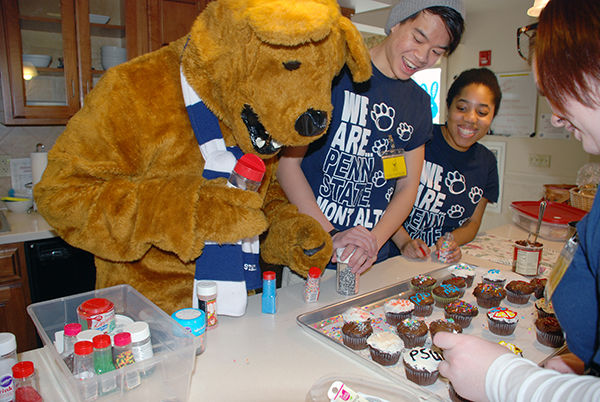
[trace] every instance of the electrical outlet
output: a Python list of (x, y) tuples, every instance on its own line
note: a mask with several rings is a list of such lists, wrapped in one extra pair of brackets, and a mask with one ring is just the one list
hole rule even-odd
[(550, 168), (551, 164), (551, 155), (545, 154), (529, 154), (529, 166), (531, 167), (546, 168)]
[(9, 177), (11, 176), (10, 171), (10, 157), (7, 155), (0, 155), (0, 177)]

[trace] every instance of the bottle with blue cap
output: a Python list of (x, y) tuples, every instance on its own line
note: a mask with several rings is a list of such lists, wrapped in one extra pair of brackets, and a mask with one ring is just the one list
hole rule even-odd
[(185, 308), (177, 311), (172, 314), (172, 318), (185, 328), (190, 333), (195, 336), (196, 356), (204, 352), (206, 345), (206, 314), (202, 310), (194, 308)]

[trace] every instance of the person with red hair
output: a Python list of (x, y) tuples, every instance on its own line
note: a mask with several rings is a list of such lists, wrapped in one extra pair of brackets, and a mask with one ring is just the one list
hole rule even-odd
[[(543, 369), (527, 359), (518, 357), (504, 347), (472, 336), (460, 334), (438, 333), (434, 338), (434, 344), (443, 349), (445, 360), (438, 365), (440, 373), (449, 379), (454, 389), (460, 396), (473, 400), (507, 401), (600, 400), (600, 344), (599, 328), (600, 270), (600, 193), (597, 193), (592, 209), (577, 225), (579, 244), (572, 261), (565, 271), (556, 270), (552, 272), (546, 291), (551, 297), (558, 321), (565, 333), (570, 353), (551, 358)], [(540, 15), (533, 59), (533, 70), (539, 90), (549, 101), (553, 114), (551, 121), (553, 125), (568, 129), (588, 153), (600, 155), (600, 25), (600, 3), (596, 0), (550, 0)]]

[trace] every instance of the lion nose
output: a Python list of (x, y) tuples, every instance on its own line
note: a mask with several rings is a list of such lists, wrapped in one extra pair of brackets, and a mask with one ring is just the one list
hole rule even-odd
[(322, 133), (325, 129), (327, 125), (327, 113), (319, 110), (309, 109), (301, 115), (298, 118), (295, 123), (295, 128), (298, 133), (303, 136), (309, 137), (318, 135)]

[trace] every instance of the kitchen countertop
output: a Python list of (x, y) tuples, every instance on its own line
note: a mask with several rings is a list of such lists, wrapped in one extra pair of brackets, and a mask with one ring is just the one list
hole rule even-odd
[[(207, 332), (207, 350), (197, 357), (192, 377), (189, 400), (234, 401), (302, 401), (312, 386), (322, 378), (334, 375), (345, 377), (359, 377), (382, 383), (390, 383), (388, 379), (348, 356), (332, 348), (309, 334), (296, 323), (296, 316), (349, 298), (336, 294), (334, 275), (321, 280), (321, 294), (317, 303), (303, 303), (303, 284), (277, 289), (277, 313), (273, 315), (261, 313), (261, 295), (249, 296), (246, 314), (242, 317), (219, 316), (218, 327)], [(431, 260), (421, 261), (410, 260), (400, 256), (378, 264), (360, 277), (360, 295), (388, 285), (406, 280), (417, 274), (431, 271), (446, 265)], [(41, 348), (21, 354), (21, 359), (29, 359), (39, 366), (43, 392), (47, 392), (54, 400), (63, 400), (57, 381), (49, 371), (46, 354)], [(518, 240), (526, 238), (527, 233), (513, 225), (507, 225), (487, 232), (499, 236)], [(510, 266), (463, 253), (462, 261), (484, 267), (511, 270)], [(544, 241), (545, 247), (560, 251), (563, 243)]]
[(11, 230), (7, 232), (0, 232), (0, 244), (16, 243), (20, 242), (44, 239), (58, 236), (54, 230), (39, 213), (35, 212), (25, 213), (14, 213), (4, 209), (3, 212), (8, 221)]

